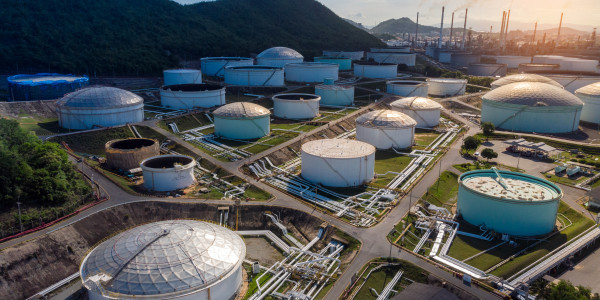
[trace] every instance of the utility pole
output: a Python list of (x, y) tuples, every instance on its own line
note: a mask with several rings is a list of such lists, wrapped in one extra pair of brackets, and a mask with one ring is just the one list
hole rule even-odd
[(19, 194), (19, 198), (18, 203), (17, 201), (18, 208), (19, 218), (20, 230), (21, 234), (23, 232), (23, 228), (22, 221), (20, 205), (22, 204), (19, 200), (20, 200), (20, 196)]

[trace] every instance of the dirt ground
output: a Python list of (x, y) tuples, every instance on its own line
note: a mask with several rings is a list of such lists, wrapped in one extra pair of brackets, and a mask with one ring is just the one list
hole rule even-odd
[(284, 258), (284, 256), (273, 246), (264, 238), (261, 237), (257, 238), (243, 238), (246, 245), (246, 259), (253, 261), (257, 261), (263, 266), (270, 266)]

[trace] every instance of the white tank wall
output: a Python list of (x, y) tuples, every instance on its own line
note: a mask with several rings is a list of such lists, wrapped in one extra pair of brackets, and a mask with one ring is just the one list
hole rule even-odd
[(545, 64), (549, 64), (549, 62), (548, 62), (550, 58), (559, 58), (562, 56), (552, 55), (537, 55), (533, 57), (532, 62), (532, 63)]
[(533, 71), (547, 71), (556, 70), (560, 68), (560, 66), (559, 65), (551, 64), (540, 64), (534, 63), (536, 64), (520, 64), (518, 68), (518, 72), (521, 73), (527, 73)]
[(217, 90), (195, 91), (173, 91), (160, 89), (161, 105), (167, 107), (175, 109), (180, 109), (184, 110), (198, 108), (208, 108), (225, 104), (225, 87)]
[(142, 168), (144, 183), (144, 187), (149, 190), (161, 192), (178, 190), (186, 188), (192, 185), (196, 182), (194, 174), (195, 159), (192, 162), (179, 168), (178, 167), (172, 168), (151, 168), (144, 166), (143, 161), (140, 167)]
[(269, 114), (262, 117), (251, 119), (231, 119), (214, 116), (214, 130), (215, 135), (233, 139), (253, 139), (260, 138), (269, 134), (270, 132), (270, 118)]
[(213, 76), (224, 77), (224, 71), (226, 67), (241, 66), (250, 66), (254, 64), (254, 60), (250, 58), (244, 58), (224, 57), (220, 58), (216, 57), (210, 57), (206, 58), (201, 58), (201, 70), (204, 75), (209, 76)]
[(389, 149), (393, 147), (401, 149), (411, 147), (414, 143), (414, 127), (399, 128), (395, 129), (389, 128), (383, 128), (369, 127), (358, 124), (356, 126), (356, 139), (360, 141), (368, 143), (379, 149)]
[(531, 57), (527, 56), (496, 56), (496, 63), (501, 64), (506, 64), (508, 68), (518, 68), (519, 64), (530, 63), (531, 61)]
[(547, 133), (564, 133), (574, 131), (578, 129), (582, 107), (572, 106), (536, 106), (524, 108), (524, 106), (504, 103), (500, 103), (483, 99), (482, 105), (481, 122), (491, 122), (497, 127), (505, 130), (526, 132)]
[(274, 104), (273, 108), (273, 112), (276, 117), (286, 119), (311, 119), (319, 115), (319, 106), (320, 98), (316, 99), (304, 100), (292, 100), (278, 99), (275, 95), (272, 99)]
[[(410, 83), (416, 83), (415, 85), (405, 84), (400, 84), (396, 81), (388, 81), (386, 87), (386, 92), (392, 94), (407, 97), (427, 97), (428, 93), (428, 82), (411, 81), (404, 81)], [(402, 83), (403, 81), (398, 81)]]
[(143, 103), (127, 107), (113, 108), (92, 109), (86, 108), (80, 108), (61, 106), (56, 107), (59, 120), (59, 125), (64, 128), (80, 130), (91, 129), (96, 126), (108, 127), (140, 122), (144, 120), (144, 107)]
[(443, 97), (464, 95), (466, 91), (466, 87), (467, 81), (466, 79), (427, 79), (429, 86), (428, 92), (430, 96)]
[(320, 63), (315, 63), (289, 64), (285, 67), (285, 76), (286, 80), (294, 82), (304, 82), (308, 83), (323, 82), (326, 78), (330, 78), (334, 80), (338, 80), (338, 74), (339, 68), (337, 64), (327, 63)]
[(416, 58), (416, 54), (399, 53), (379, 52), (368, 52), (367, 55), (367, 60), (372, 58), (375, 62), (382, 63), (403, 64), (409, 66), (415, 66)]
[(284, 69), (246, 69), (226, 68), (224, 73), (225, 83), (230, 85), (251, 86), (284, 86)]
[(572, 58), (574, 59), (565, 59), (560, 62), (560, 68), (561, 70), (581, 72), (589, 72), (596, 73), (599, 71), (598, 66), (598, 60), (590, 60), (578, 59)]
[(301, 156), (301, 176), (305, 179), (316, 184), (320, 184), (331, 187), (339, 187), (358, 186), (369, 182), (374, 178), (374, 174), (375, 153), (361, 157), (351, 158), (329, 158), (312, 155), (302, 151)]
[[(170, 297), (167, 295), (157, 296), (157, 298), (168, 300), (168, 299), (187, 300), (201, 300), (220, 299), (231, 300), (238, 293), (242, 283), (242, 275), (243, 273), (240, 265), (233, 273), (209, 287), (186, 295), (179, 295)], [(120, 299), (114, 297), (104, 296), (92, 290), (88, 290), (88, 294), (89, 300), (99, 300)], [(124, 295), (121, 299), (130, 298), (136, 298), (130, 295)], [(140, 296), (140, 300), (144, 298)]]
[(407, 115), (417, 122), (416, 128), (431, 128), (439, 125), (441, 110), (440, 108), (436, 109), (424, 110), (414, 110), (410, 109), (393, 107), (393, 110), (398, 111)]
[(390, 65), (368, 65), (354, 64), (354, 75), (358, 77), (375, 78), (393, 78), (397, 77), (397, 70), (398, 66), (394, 64)]
[(469, 64), (467, 75), (478, 76), (506, 76), (507, 72), (507, 66), (503, 64)]
[(321, 97), (320, 105), (341, 106), (351, 106), (354, 102), (354, 86), (343, 86), (321, 85), (317, 85), (315, 88), (315, 94)]
[(257, 65), (262, 65), (266, 66), (279, 67), (283, 68), (286, 65), (290, 63), (299, 63), (303, 62), (303, 58), (290, 58), (284, 59), (278, 58), (280, 59), (270, 58), (265, 58), (257, 57)]
[(469, 54), (459, 53), (454, 53), (451, 58), (451, 65), (460, 68), (467, 67), (471, 64), (475, 64), (480, 62), (480, 60), (481, 56), (479, 55), (468, 53)]
[(409, 47), (398, 47), (396, 48), (370, 48), (370, 52), (380, 52), (399, 53), (409, 53), (411, 52), (411, 48)]
[(587, 76), (565, 75), (541, 74), (540, 75), (547, 77), (556, 81), (564, 86), (565, 90), (570, 91), (568, 92), (574, 93), (578, 89), (596, 82), (600, 82), (600, 76)]
[(593, 96), (584, 94), (576, 93), (575, 95), (579, 97), (584, 103), (584, 105), (581, 114), (580, 120), (583, 121), (593, 123), (600, 123), (600, 96)]
[(439, 62), (444, 63), (450, 63), (451, 61), (452, 56), (452, 52), (440, 52), (439, 55)]
[(362, 51), (323, 51), (323, 56), (336, 57), (349, 58), (353, 60), (361, 60), (364, 56), (364, 52)]
[(165, 86), (169, 85), (188, 84), (198, 84), (202, 83), (202, 74), (200, 70), (186, 69), (177, 69), (173, 70), (163, 70), (164, 84)]

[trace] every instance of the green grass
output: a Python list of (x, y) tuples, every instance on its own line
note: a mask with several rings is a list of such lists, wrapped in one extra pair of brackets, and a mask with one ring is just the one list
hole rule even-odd
[(52, 138), (51, 141), (59, 143), (63, 141), (66, 142), (71, 149), (76, 152), (100, 156), (105, 156), (105, 143), (111, 140), (125, 138), (133, 137), (133, 133), (125, 126), (122, 127), (112, 128), (97, 131), (80, 133), (56, 137)]
[[(355, 286), (357, 288), (364, 282), (361, 288), (353, 299), (376, 299), (377, 297), (370, 290), (370, 288), (375, 289), (379, 294), (399, 270), (403, 271), (402, 279), (398, 282), (394, 288), (397, 291), (402, 291), (404, 286), (409, 286), (412, 282), (406, 279), (409, 279), (415, 282), (423, 283), (427, 283), (429, 273), (415, 265), (403, 260), (384, 258), (379, 258), (372, 261), (364, 267), (365, 271), (358, 280)], [(387, 266), (373, 272), (365, 282), (364, 281), (364, 277), (368, 275), (370, 271), (382, 263), (394, 263), (399, 265), (391, 266)]]
[(452, 172), (448, 171), (444, 171), (438, 179), (428, 190), (423, 198), (423, 200), (440, 207), (445, 204), (449, 204), (455, 202), (457, 197), (458, 189), (458, 175)]
[(507, 170), (515, 172), (520, 172), (524, 174), (525, 170), (501, 164), (497, 164), (496, 162), (489, 162), (483, 161), (479, 164), (467, 163), (453, 165), (454, 168), (458, 170), (462, 173), (469, 171), (484, 169), (489, 169), (492, 167), (496, 167), (499, 169)]
[(361, 83), (356, 85), (356, 86), (361, 87), (367, 89), (375, 90), (378, 89), (383, 92), (385, 92), (387, 87), (386, 81), (374, 81), (376, 82)]
[(29, 116), (27, 117), (19, 117), (17, 120), (20, 126), (24, 129), (29, 131), (33, 131), (37, 136), (51, 135), (59, 133), (64, 133), (71, 132), (67, 129), (59, 127), (58, 118), (37, 118)]
[(124, 190), (128, 193), (133, 194), (139, 194), (136, 183), (129, 180), (123, 177), (109, 171), (101, 167), (97, 161), (87, 159), (86, 162), (90, 165), (96, 167), (97, 170), (121, 187)]
[[(251, 296), (258, 291), (258, 287), (256, 281), (258, 277), (262, 275), (265, 271), (262, 271), (258, 274), (254, 275), (253, 279), (249, 283), (248, 289), (244, 297), (243, 298), (244, 300), (249, 298)], [(260, 284), (262, 285), (268, 281), (272, 276), (271, 274), (267, 273), (266, 275), (261, 278), (260, 279)], [(247, 267), (246, 270), (250, 277), (251, 272)]]
[[(139, 134), (144, 138), (150, 138), (158, 140), (161, 143), (168, 139), (165, 136), (151, 128), (146, 126), (142, 126), (136, 125), (135, 127)], [(189, 156), (197, 158), (196, 154), (185, 147), (176, 143), (174, 143), (169, 146), (169, 149), (174, 151), (180, 154)], [(206, 168), (210, 170), (214, 168), (214, 165), (210, 164), (207, 160), (201, 160), (201, 165)], [(204, 165), (204, 163), (208, 163), (208, 166)]]
[(256, 187), (252, 185), (245, 190), (244, 196), (249, 198), (253, 198), (256, 201), (264, 201), (269, 200), (272, 196), (271, 194)]
[(441, 134), (434, 132), (422, 132), (420, 133), (415, 133), (415, 143), (419, 146), (427, 147), (429, 145)]
[[(377, 150), (375, 156), (375, 174), (383, 174), (389, 171), (396, 172), (400, 172), (406, 168), (406, 167), (413, 159), (412, 157), (401, 155), (399, 155), (392, 151), (381, 150)], [(377, 177), (374, 183), (379, 186), (385, 186), (397, 175), (393, 174), (388, 174), (381, 176)]]
[(550, 181), (557, 183), (574, 186), (575, 185), (589, 178), (590, 177), (582, 176), (577, 176), (577, 178), (573, 179), (566, 175), (566, 172), (562, 172), (562, 176), (559, 176), (555, 175), (553, 170), (546, 173), (544, 173), (544, 177)]
[(347, 244), (340, 254), (342, 256), (343, 256), (350, 252), (357, 250), (361, 247), (361, 242), (348, 234), (336, 228), (334, 232), (334, 234), (340, 238), (344, 239), (347, 243)]
[(158, 126), (166, 130), (171, 131), (167, 124), (171, 123), (175, 123), (180, 131), (184, 131), (206, 125), (210, 124), (210, 122), (203, 113), (197, 113), (195, 114), (189, 114), (175, 117), (162, 120), (157, 122)]

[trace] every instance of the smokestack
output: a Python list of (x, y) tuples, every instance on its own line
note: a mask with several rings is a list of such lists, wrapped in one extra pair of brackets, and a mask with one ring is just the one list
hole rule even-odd
[(563, 13), (561, 13), (560, 23), (559, 23), (557, 39), (556, 40), (556, 47), (560, 46), (559, 45), (560, 36), (562, 24), (563, 17)]
[(419, 18), (419, 12), (417, 12), (416, 25), (415, 43), (415, 46), (412, 48), (416, 48), (417, 47), (418, 39), (418, 34)]
[(502, 45), (502, 49), (504, 52), (508, 33), (508, 29), (510, 17), (510, 11), (509, 9), (507, 16), (506, 25), (505, 23), (504, 37)]
[(465, 48), (465, 39), (466, 29), (467, 21), (468, 9), (466, 9), (465, 14), (464, 26), (463, 30), (463, 34), (461, 48), (463, 51)]
[(451, 26), (449, 42), (449, 46), (452, 47), (452, 43), (453, 31), (453, 24), (454, 16), (454, 12), (452, 13), (451, 22)]
[(535, 41), (537, 30), (538, 22), (536, 21), (533, 35), (532, 42), (533, 43), (535, 43)]
[(438, 44), (438, 48), (442, 48), (443, 34), (443, 27), (444, 15), (444, 11), (445, 7), (442, 7), (441, 23), (440, 30), (440, 35)]
[(502, 42), (503, 35), (504, 31), (504, 27), (506, 19), (506, 13), (507, 12), (503, 11), (503, 15), (502, 20), (500, 33), (499, 40), (500, 45)]

